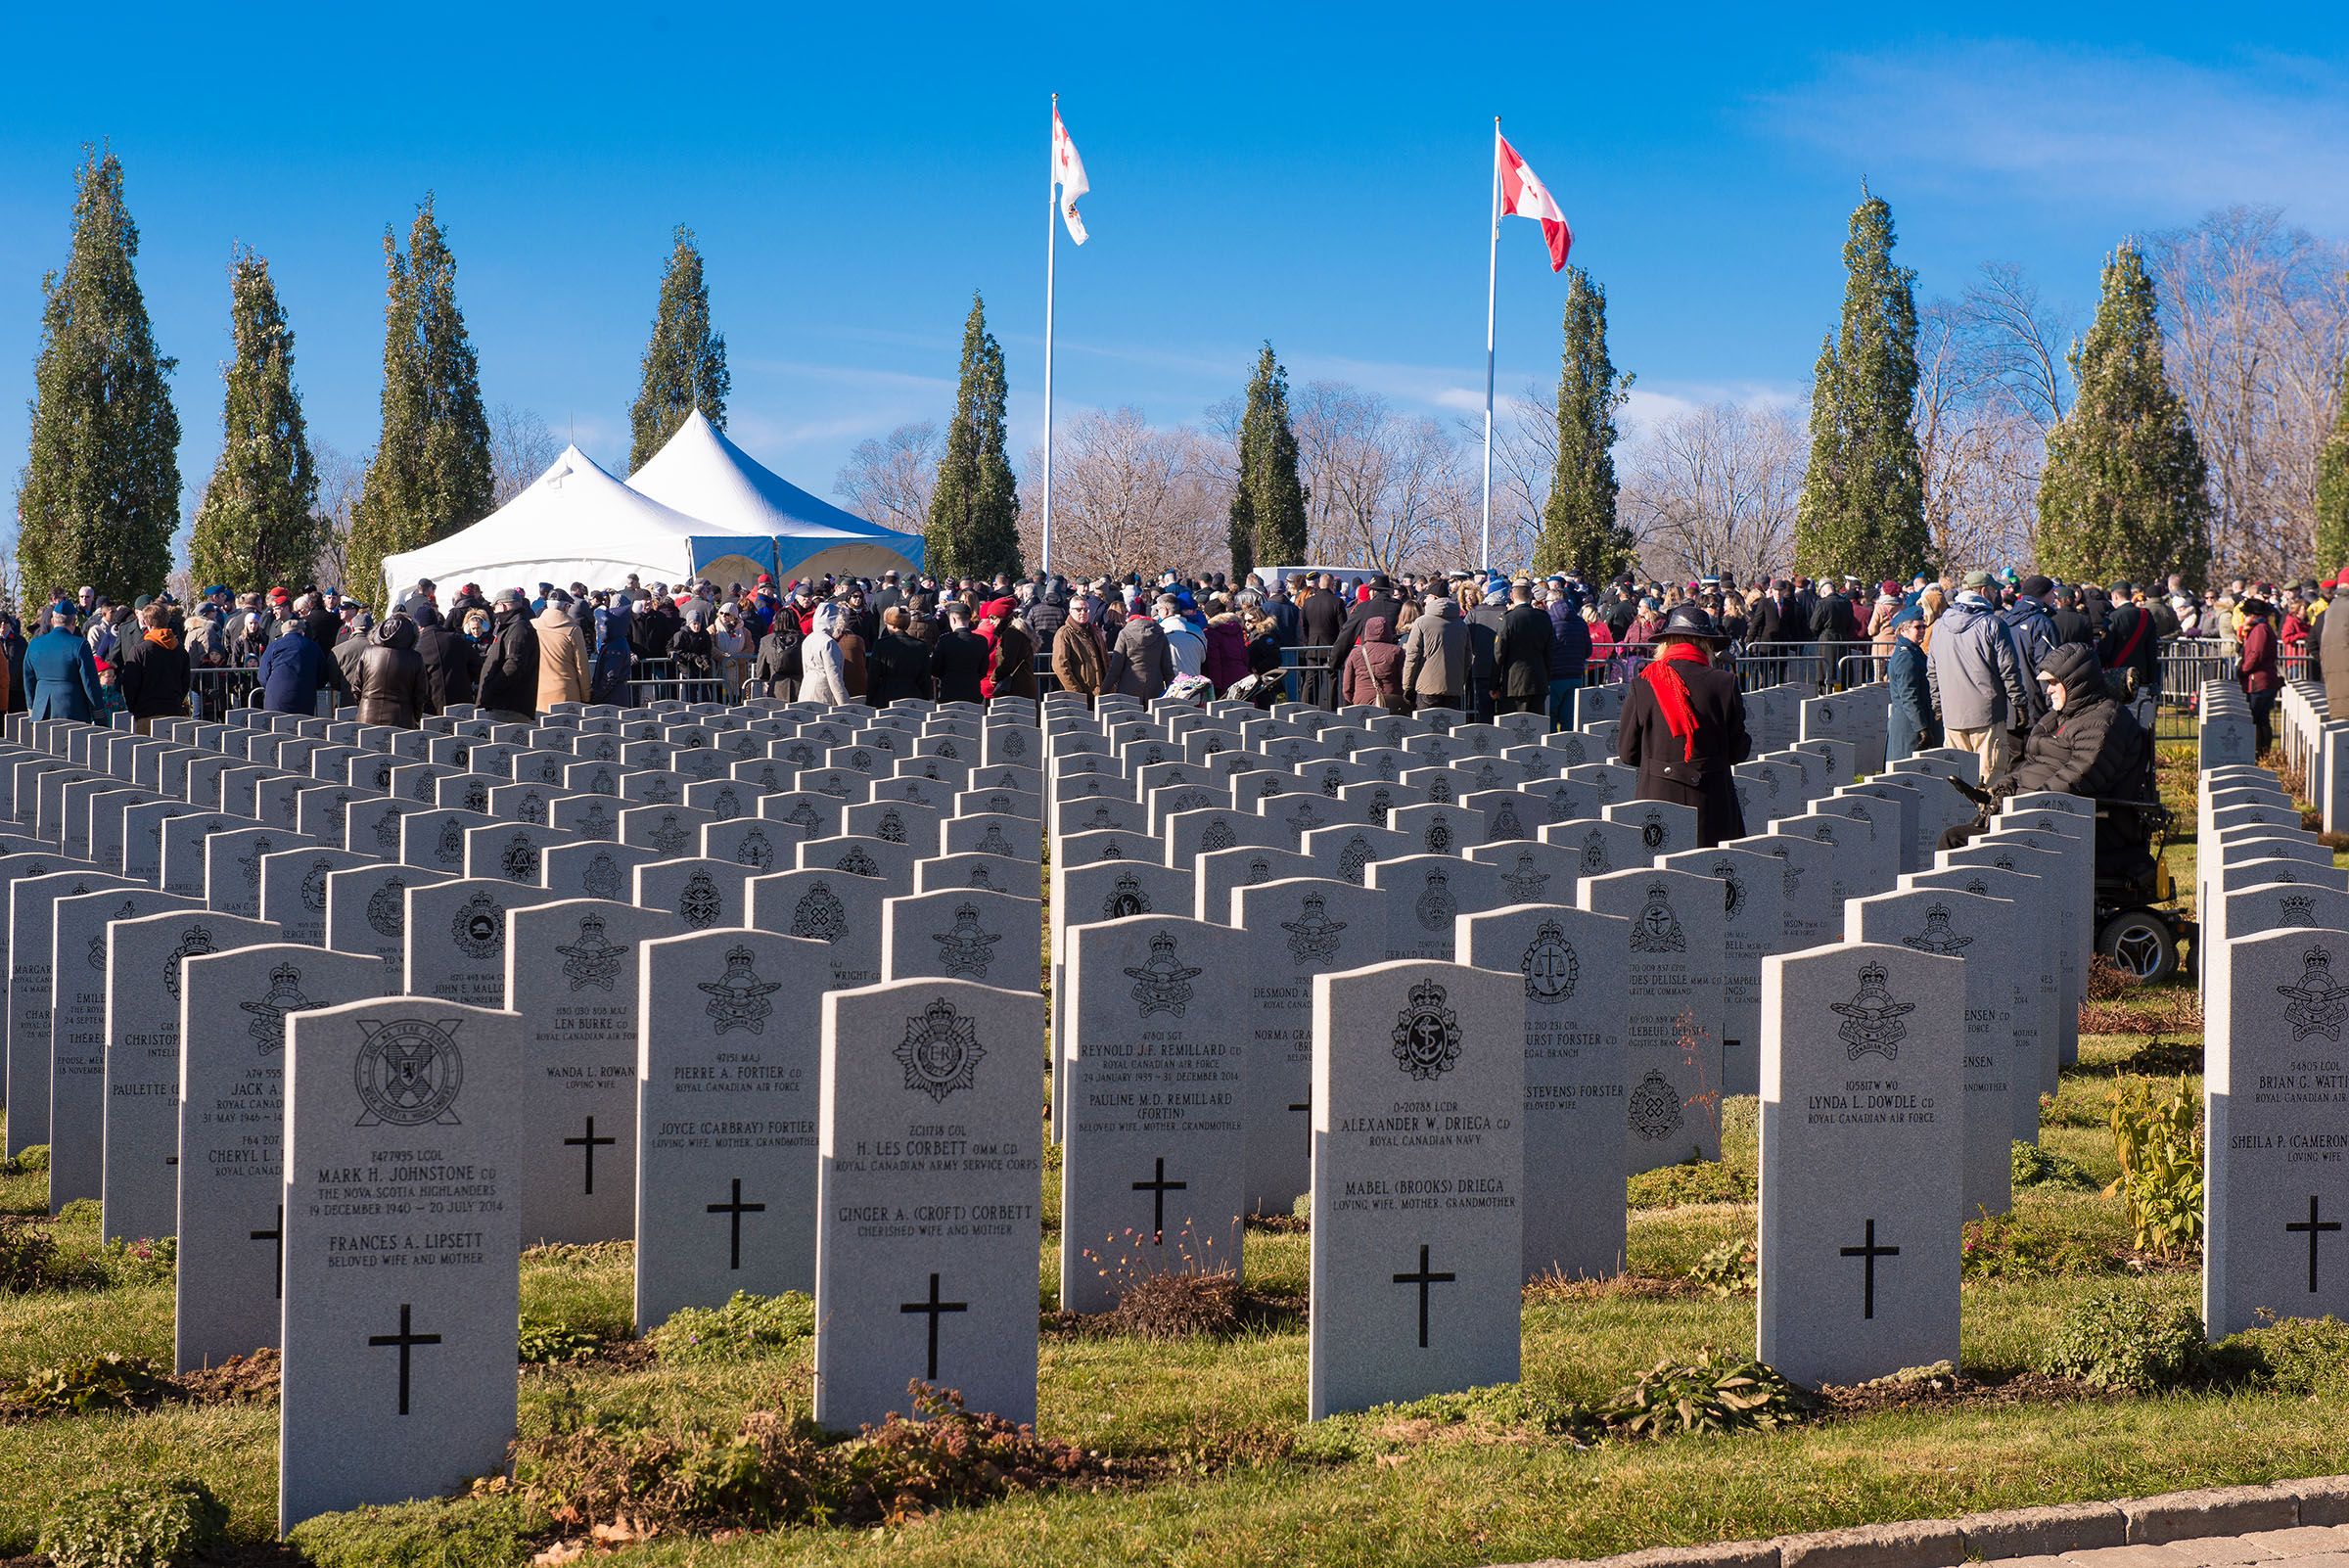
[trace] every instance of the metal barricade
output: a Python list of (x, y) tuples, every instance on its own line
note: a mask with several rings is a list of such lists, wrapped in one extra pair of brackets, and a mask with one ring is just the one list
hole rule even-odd
[(258, 669), (252, 667), (192, 668), (189, 673), (192, 711), (198, 718), (218, 722), (231, 708), (251, 706), (259, 685)]

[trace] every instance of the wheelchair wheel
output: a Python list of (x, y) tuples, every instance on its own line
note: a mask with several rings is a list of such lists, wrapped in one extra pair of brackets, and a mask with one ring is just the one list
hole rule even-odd
[(2124, 910), (2108, 918), (2097, 931), (2096, 948), (2125, 973), (2143, 981), (2160, 981), (2175, 973), (2179, 967), (2178, 946), (2174, 933), (2166, 921), (2152, 911), (2141, 908)]

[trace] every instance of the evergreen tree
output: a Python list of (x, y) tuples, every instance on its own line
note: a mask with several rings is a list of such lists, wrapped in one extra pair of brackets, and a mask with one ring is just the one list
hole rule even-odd
[(89, 585), (117, 600), (160, 589), (169, 566), (170, 541), (179, 521), (178, 420), (164, 382), (177, 361), (158, 354), (134, 265), (139, 234), (124, 203), (121, 166), (112, 152), (89, 151), (78, 172), (74, 229), (66, 269), (45, 275), (42, 342), (36, 360), (27, 460), (19, 486), (19, 563), (25, 603), (43, 603), (52, 589)]
[(2166, 380), (2154, 290), (2136, 247), (2124, 243), (2104, 266), (2098, 310), (2085, 340), (2075, 343), (2069, 358), (2078, 392), (2071, 410), (2049, 434), (2039, 499), (2038, 564), (2043, 571), (2076, 580), (2159, 580), (2172, 571), (2197, 581), (2210, 557), (2206, 465), (2184, 403)]
[(225, 371), (222, 448), (193, 527), (189, 556), (191, 572), (198, 584), (300, 582), (310, 575), (319, 540), (319, 525), (312, 513), (318, 485), (292, 371), (294, 341), (264, 259), (246, 250), (235, 257), (231, 272), (233, 359)]
[(417, 211), (404, 256), (391, 228), (383, 236), (388, 279), (387, 319), (381, 435), (352, 526), (348, 556), (351, 590), (366, 597), (382, 588), (385, 557), (431, 542), (479, 521), (494, 508), (494, 484), (487, 425), (478, 384), (478, 364), (455, 297), (456, 266), (429, 196)]
[(1299, 478), (1298, 446), (1288, 412), (1286, 373), (1267, 341), (1249, 384), (1238, 439), (1237, 472), (1230, 513), (1233, 579), (1242, 579), (1263, 561), (1291, 566), (1305, 563), (1309, 547), (1305, 491)]
[(2339, 380), (2339, 408), (2331, 434), (2320, 456), (2317, 498), (2316, 539), (2319, 568), (2329, 573), (2349, 562), (2349, 358), (2344, 359)]
[(1021, 569), (1016, 483), (1006, 452), (1007, 390), (1001, 349), (986, 326), (982, 298), (976, 291), (965, 328), (955, 414), (938, 475), (926, 536), (926, 567), (935, 576), (985, 577)]
[(1921, 461), (1911, 422), (1918, 379), (1913, 272), (1891, 261), (1896, 239), (1889, 205), (1864, 190), (1864, 200), (1852, 216), (1844, 256), (1848, 274), (1840, 329), (1821, 345), (1811, 407), (1812, 447), (1797, 514), (1796, 556), (1802, 570), (1820, 576), (1832, 573), (1900, 578), (1929, 565), (1930, 536), (1924, 521)]
[(672, 252), (662, 285), (653, 332), (642, 359), (640, 391), (631, 411), (632, 442), (628, 471), (639, 470), (697, 407), (714, 426), (723, 430), (730, 383), (723, 337), (713, 330), (703, 259), (690, 229), (680, 225), (674, 230)]
[(1630, 530), (1618, 522), (1619, 485), (1612, 452), (1618, 437), (1614, 415), (1627, 399), (1633, 377), (1617, 374), (1606, 344), (1605, 294), (1580, 267), (1570, 267), (1564, 314), (1562, 363), (1556, 409), (1556, 460), (1534, 557), (1535, 571), (1544, 574), (1578, 568), (1590, 582), (1606, 581), (1633, 564), (1636, 547)]

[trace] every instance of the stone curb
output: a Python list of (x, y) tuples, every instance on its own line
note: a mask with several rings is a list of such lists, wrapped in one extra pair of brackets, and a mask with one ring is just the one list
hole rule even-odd
[(2059, 1553), (2306, 1526), (2349, 1525), (2349, 1475), (2286, 1480), (2267, 1485), (2203, 1489), (2116, 1501), (2061, 1504), (1971, 1514), (1953, 1520), (1904, 1521), (1709, 1545), (1651, 1548), (1600, 1559), (1549, 1559), (1518, 1568), (1958, 1568), (1970, 1561), (2054, 1556)]

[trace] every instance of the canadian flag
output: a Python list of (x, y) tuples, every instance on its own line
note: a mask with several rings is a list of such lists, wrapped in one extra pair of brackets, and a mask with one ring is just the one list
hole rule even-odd
[(1496, 130), (1496, 154), (1501, 213), (1537, 219), (1541, 224), (1554, 272), (1565, 267), (1573, 237), (1565, 215), (1548, 190), (1516, 150)]
[(1060, 209), (1074, 243), (1081, 246), (1086, 241), (1087, 233), (1083, 222), (1077, 209), (1077, 201), (1090, 189), (1082, 160), (1058, 114), (1056, 102), (1053, 109), (1051, 143), (1052, 176), (1060, 191)]

